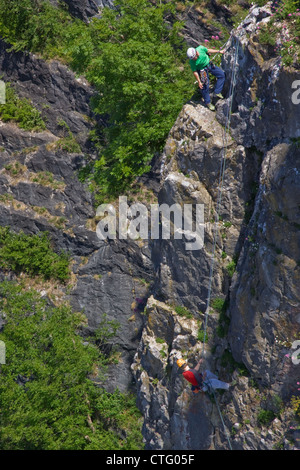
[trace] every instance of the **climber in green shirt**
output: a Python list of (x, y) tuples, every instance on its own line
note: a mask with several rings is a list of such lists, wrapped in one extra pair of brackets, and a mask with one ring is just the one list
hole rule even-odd
[(209, 49), (201, 45), (196, 48), (191, 47), (187, 50), (187, 54), (192, 72), (197, 80), (200, 89), (201, 89), (205, 104), (209, 109), (214, 110), (215, 108), (211, 103), (209, 92), (209, 72), (217, 78), (216, 85), (214, 91), (214, 95), (222, 99), (223, 97), (221, 93), (225, 82), (225, 74), (223, 70), (210, 62), (209, 53), (219, 53), (223, 54), (224, 50)]

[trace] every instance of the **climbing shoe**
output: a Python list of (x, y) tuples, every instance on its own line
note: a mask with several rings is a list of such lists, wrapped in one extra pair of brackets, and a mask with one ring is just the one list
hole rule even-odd
[(215, 111), (215, 106), (213, 104), (209, 103), (207, 105), (208, 109), (212, 110), (210, 111)]
[(216, 94), (215, 93), (215, 97), (222, 99), (224, 99), (224, 96), (220, 93)]

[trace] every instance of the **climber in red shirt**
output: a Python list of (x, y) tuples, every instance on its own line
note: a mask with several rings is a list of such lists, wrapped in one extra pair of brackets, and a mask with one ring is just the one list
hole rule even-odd
[(182, 371), (182, 375), (187, 381), (191, 383), (193, 393), (197, 393), (200, 391), (204, 392), (210, 389), (215, 389), (219, 388), (229, 390), (229, 384), (225, 382), (218, 380), (217, 376), (208, 370), (203, 373), (200, 372), (200, 366), (204, 359), (200, 359), (196, 366), (192, 369), (190, 369), (186, 362), (181, 358), (176, 361), (178, 366)]

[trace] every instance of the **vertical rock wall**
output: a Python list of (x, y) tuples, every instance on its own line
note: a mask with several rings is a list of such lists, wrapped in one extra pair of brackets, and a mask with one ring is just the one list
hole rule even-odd
[[(139, 402), (145, 417), (145, 437), (149, 449), (228, 449), (228, 434), (234, 449), (293, 449), (293, 436), (290, 429), (295, 423), (295, 415), (291, 406), (291, 397), (297, 394), (300, 369), (291, 359), (293, 341), (300, 338), (299, 307), (299, 283), (300, 157), (298, 144), (300, 133), (300, 107), (292, 102), (292, 84), (299, 74), (297, 70), (283, 68), (271, 50), (259, 44), (258, 27), (270, 20), (271, 11), (269, 6), (262, 8), (253, 7), (245, 20), (232, 34), (222, 61), (227, 78), (227, 93), (232, 75), (234, 58), (237, 52), (238, 66), (230, 119), (231, 127), (226, 154), (226, 165), (216, 241), (216, 255), (212, 283), (212, 303), (216, 298), (228, 301), (225, 317), (212, 307), (209, 314), (207, 340), (205, 347), (205, 366), (216, 372), (221, 379), (232, 383), (229, 392), (217, 394), (225, 424), (224, 429), (214, 403), (207, 394), (194, 397), (178, 373), (175, 359), (182, 355), (192, 366), (202, 353), (203, 324), (208, 288), (220, 167), (224, 152), (224, 129), (230, 103), (229, 98), (218, 102), (215, 114), (204, 108), (198, 96), (185, 106), (170, 133), (161, 161), (162, 182), (159, 197), (160, 204), (189, 203), (205, 205), (205, 240), (202, 250), (187, 252), (183, 240), (160, 240), (153, 244), (152, 255), (156, 272), (154, 294), (157, 304), (152, 299), (148, 306), (142, 338), (133, 366), (138, 388)], [(196, 326), (187, 331), (178, 326), (177, 305), (184, 305), (192, 315), (185, 321)], [(267, 425), (261, 417), (267, 414), (271, 417)]]
[[(139, 405), (144, 415), (144, 434), (147, 449), (227, 449), (228, 443), (213, 396), (201, 394), (194, 396), (178, 372), (175, 359), (182, 355), (192, 366), (205, 349), (205, 366), (217, 373), (221, 379), (231, 383), (230, 391), (217, 396), (234, 449), (255, 449), (292, 448), (294, 416), (289, 403), (300, 377), (299, 367), (291, 362), (291, 343), (299, 337), (299, 246), (300, 194), (299, 167), (300, 107), (291, 102), (292, 84), (298, 74), (298, 70), (281, 68), (277, 58), (259, 43), (257, 25), (270, 19), (269, 7), (253, 10), (231, 37), (221, 64), (227, 74), (227, 90), (232, 74), (233, 59), (238, 45), (238, 70), (231, 117), (231, 133), (227, 136), (226, 167), (218, 221), (215, 225), (221, 161), (224, 156), (224, 128), (230, 102), (228, 98), (218, 102), (216, 114), (204, 108), (198, 95), (184, 106), (170, 134), (160, 161), (159, 204), (204, 204), (204, 247), (198, 250), (186, 250), (185, 239), (156, 240), (146, 243), (127, 241), (102, 242), (96, 238), (94, 198), (78, 179), (77, 172), (84, 164), (84, 153), (69, 153), (55, 147), (63, 133), (58, 121), (64, 119), (84, 152), (90, 149), (88, 137), (93, 117), (88, 104), (93, 92), (90, 86), (56, 61), (49, 63), (29, 54), (10, 52), (4, 42), (0, 42), (0, 65), (5, 80), (13, 82), (19, 94), (31, 99), (47, 120), (47, 131), (40, 133), (22, 131), (13, 124), (0, 123), (0, 223), (28, 233), (49, 232), (55, 249), (68, 249), (74, 258), (72, 281), (67, 290), (55, 293), (55, 302), (61, 295), (69, 300), (74, 309), (84, 311), (87, 318), (87, 334), (95, 330), (105, 316), (121, 323), (115, 343), (118, 348), (118, 360), (109, 371), (108, 389), (133, 390), (132, 373), (135, 380)], [(227, 311), (211, 308), (208, 319), (207, 340), (203, 349), (204, 316), (209, 286), (214, 230), (216, 230), (216, 255), (212, 283), (212, 300), (226, 301)], [(36, 179), (41, 172), (50, 172), (56, 185), (42, 185)], [(263, 410), (275, 414), (267, 426), (261, 426), (258, 418)], [(13, 161), (18, 162), (21, 173), (13, 177), (5, 167)], [(84, 2), (84, 8), (92, 4), (92, 14), (82, 11), (87, 18), (94, 14), (94, 2)], [(100, 7), (110, 2), (95, 2)]]

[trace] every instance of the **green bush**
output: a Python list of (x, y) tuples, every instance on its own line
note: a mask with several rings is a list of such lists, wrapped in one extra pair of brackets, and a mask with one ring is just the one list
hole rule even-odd
[(56, 142), (55, 147), (60, 149), (69, 153), (79, 153), (81, 152), (81, 148), (79, 144), (76, 140), (69, 127), (65, 121), (61, 119), (58, 123), (58, 124), (63, 132), (63, 136)]
[(219, 313), (223, 313), (225, 312), (227, 307), (227, 303), (225, 299), (220, 298), (216, 298), (212, 300), (211, 304), (212, 308), (216, 310)]
[(300, 397), (298, 396), (292, 396), (291, 401), (292, 408), (295, 414), (299, 421), (300, 419)]
[(227, 335), (230, 321), (229, 317), (226, 315), (226, 311), (228, 307), (228, 302), (226, 299), (218, 298), (214, 298), (211, 303), (211, 307), (219, 313), (218, 325), (217, 326), (216, 330), (217, 334), (220, 338), (224, 338)]
[(246, 367), (243, 363), (239, 363), (234, 360), (232, 353), (228, 350), (226, 349), (223, 353), (221, 359), (221, 366), (225, 368), (228, 368), (231, 373), (235, 370), (238, 370), (239, 374), (243, 376), (247, 376), (250, 374), (249, 373)]
[[(281, 58), (282, 64), (286, 66), (294, 65), (298, 66), (300, 55), (300, 6), (299, 1), (291, 0), (285, 0), (285, 1), (273, 3), (271, 7), (272, 11), (272, 16), (268, 24), (262, 27), (259, 33), (259, 41), (274, 47), (274, 53)], [(276, 45), (278, 38), (280, 43)]]
[(270, 424), (274, 419), (275, 418), (275, 414), (273, 411), (269, 410), (260, 410), (258, 414), (257, 419), (258, 423), (262, 426), (266, 426)]
[(203, 342), (207, 343), (208, 342), (208, 338), (205, 334), (204, 330), (200, 329), (198, 331), (197, 338), (199, 341), (203, 343)]
[(183, 306), (176, 306), (175, 308), (175, 312), (180, 316), (191, 319), (193, 316), (191, 312), (186, 308)]
[(6, 350), (6, 364), (1, 366), (0, 383), (0, 401), (1, 405), (0, 422), (1, 450), (137, 450), (142, 448), (140, 416), (132, 396), (121, 394), (118, 390), (114, 393), (109, 393), (95, 385), (89, 377), (95, 376), (95, 369), (101, 376), (105, 371), (102, 355), (92, 339), (86, 343), (78, 333), (83, 320), (82, 315), (73, 313), (67, 304), (51, 309), (35, 290), (23, 291), (21, 285), (5, 282), (0, 284), (0, 310), (5, 319), (5, 325), (0, 335), (0, 340), (5, 342)]
[(48, 56), (65, 55), (62, 46), (70, 35), (74, 24), (80, 24), (79, 20), (77, 22), (62, 8), (55, 8), (49, 1), (41, 0), (11, 0), (0, 0), (0, 10), (1, 14), (0, 23), (0, 34), (12, 44), (15, 50), (28, 50), (34, 52), (42, 52)]
[(226, 269), (227, 272), (230, 277), (232, 277), (234, 274), (236, 267), (236, 262), (237, 261), (233, 260), (231, 262), (227, 264)]
[(6, 83), (6, 103), (0, 105), (0, 118), (5, 122), (9, 121), (13, 121), (17, 123), (20, 127), (26, 130), (33, 131), (41, 131), (46, 129), (46, 126), (41, 116), (41, 113), (37, 109), (33, 107), (29, 100), (25, 98), (19, 98), (14, 90), (9, 83)]
[(46, 279), (52, 278), (61, 281), (66, 281), (69, 276), (69, 263), (70, 259), (68, 254), (64, 253), (55, 253), (51, 248), (50, 241), (46, 232), (36, 235), (28, 235), (22, 232), (16, 233), (12, 232), (9, 227), (0, 227), (0, 267), (6, 270), (11, 270), (17, 273), (25, 272), (31, 275), (41, 275)]

